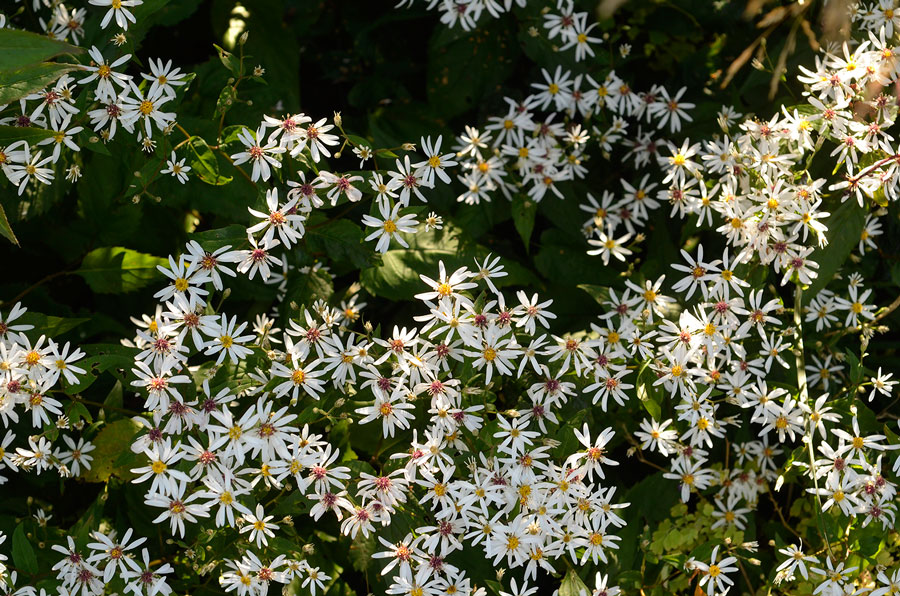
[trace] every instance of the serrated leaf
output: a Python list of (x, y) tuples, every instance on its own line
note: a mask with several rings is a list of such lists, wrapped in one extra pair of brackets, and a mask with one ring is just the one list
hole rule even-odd
[(105, 247), (93, 250), (83, 259), (81, 267), (75, 273), (81, 276), (95, 292), (116, 294), (132, 292), (142, 288), (163, 275), (156, 269), (157, 265), (166, 265), (167, 261), (162, 258), (142, 253), (122, 247)]
[(366, 267), (371, 250), (363, 243), (364, 232), (360, 227), (349, 220), (341, 219), (320, 227), (308, 229), (306, 237), (311, 252), (324, 252), (331, 260), (348, 260), (357, 268)]
[(376, 544), (374, 534), (371, 534), (367, 537), (360, 532), (353, 540), (349, 548), (349, 558), (353, 568), (361, 572), (365, 572), (373, 561), (372, 556), (376, 551)]
[(578, 575), (575, 569), (569, 568), (560, 585), (559, 596), (583, 596), (591, 592), (583, 581)]
[[(445, 224), (443, 229), (419, 233), (409, 238), (409, 248), (398, 248), (387, 251), (382, 257), (382, 266), (364, 269), (360, 276), (363, 287), (372, 294), (397, 300), (410, 299), (416, 294), (427, 288), (418, 275), (435, 276), (439, 262), (443, 261), (448, 273), (463, 265), (472, 267), (475, 259), (482, 259), (490, 253), (488, 249), (473, 242), (463, 234), (461, 230), (450, 224)], [(504, 264), (508, 276), (494, 279), (494, 284), (499, 287), (514, 285), (532, 285), (536, 283), (534, 275), (513, 260), (505, 259)]]
[(44, 88), (55, 81), (64, 74), (78, 68), (74, 65), (51, 63), (38, 63), (11, 70), (0, 70), (0, 104), (9, 104)]
[(227, 184), (232, 181), (232, 177), (226, 176), (220, 173), (218, 161), (215, 154), (204, 139), (198, 136), (190, 137), (188, 144), (192, 152), (190, 166), (195, 174), (205, 183), (216, 186)]
[(91, 454), (93, 458), (91, 469), (84, 472), (82, 478), (88, 482), (105, 482), (113, 476), (126, 481), (136, 477), (130, 470), (133, 465), (134, 461), (124, 461), (120, 463), (119, 459), (124, 455), (131, 454), (130, 447), (132, 440), (141, 428), (138, 423), (129, 418), (123, 418), (105, 425), (93, 441), (95, 448)]
[(4, 28), (0, 30), (0, 71), (12, 70), (35, 63), (42, 62), (59, 55), (82, 53), (83, 49), (61, 41), (54, 40), (47, 36), (19, 30)]
[(20, 523), (16, 527), (12, 537), (12, 554), (13, 562), (18, 569), (32, 575), (36, 574), (39, 570), (36, 556), (28, 538), (25, 533), (24, 525)]
[(2, 205), (0, 205), (0, 234), (17, 246), (19, 246), (19, 242), (14, 233), (10, 225)]

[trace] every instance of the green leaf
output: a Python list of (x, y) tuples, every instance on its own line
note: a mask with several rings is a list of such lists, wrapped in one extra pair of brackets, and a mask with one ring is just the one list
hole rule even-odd
[(236, 77), (240, 77), (243, 73), (242, 72), (241, 60), (223, 48), (213, 43), (213, 47), (217, 50), (218, 56), (223, 65)]
[(832, 280), (835, 274), (845, 262), (855, 246), (858, 245), (864, 225), (867, 211), (859, 206), (857, 202), (851, 198), (845, 202), (829, 216), (826, 221), (829, 227), (828, 236), (829, 242), (825, 247), (814, 250), (809, 259), (819, 264), (818, 274), (804, 293), (803, 299), (806, 304), (822, 289)]
[(91, 320), (88, 318), (66, 318), (46, 315), (29, 310), (16, 321), (24, 324), (33, 325), (36, 332), (49, 337), (55, 337), (61, 335), (83, 323)]
[(516, 229), (521, 237), (527, 252), (530, 248), (530, 239), (535, 223), (535, 219), (537, 211), (537, 204), (525, 195), (518, 195), (513, 201), (511, 207), (512, 218)]
[(583, 596), (591, 592), (583, 581), (578, 575), (574, 568), (569, 568), (560, 585), (559, 596)]
[(0, 146), (7, 146), (11, 143), (24, 140), (31, 144), (55, 136), (56, 131), (37, 128), (26, 128), (11, 126), (0, 126)]
[(227, 184), (232, 181), (232, 177), (227, 176), (220, 174), (218, 162), (215, 154), (204, 139), (197, 136), (192, 136), (188, 143), (193, 153), (190, 164), (193, 172), (205, 183), (216, 186)]
[(14, 233), (10, 225), (2, 205), (0, 205), (0, 234), (17, 246), (19, 246), (19, 242)]
[(334, 289), (331, 277), (327, 272), (320, 269), (306, 271), (302, 270), (290, 277), (286, 294), (288, 302), (295, 302), (298, 306), (311, 305), (318, 299), (328, 299), (333, 293)]
[(656, 375), (650, 367), (651, 360), (647, 359), (641, 366), (638, 373), (637, 394), (643, 406), (656, 422), (661, 419), (661, 404), (664, 398), (658, 387), (653, 384), (657, 379)]
[[(130, 470), (134, 462), (129, 462), (127, 457), (121, 457), (125, 455), (131, 455), (130, 446), (133, 439), (142, 426), (130, 418), (124, 418), (105, 425), (94, 440), (95, 449), (92, 453), (91, 469), (84, 472), (81, 478), (88, 482), (105, 482), (114, 476), (125, 481), (132, 479), (136, 476)], [(120, 458), (125, 461), (119, 462)]]
[[(473, 267), (475, 259), (483, 259), (490, 251), (467, 238), (459, 228), (446, 222), (443, 229), (419, 233), (407, 238), (411, 247), (407, 249), (399, 248), (391, 250), (382, 255), (382, 266), (362, 270), (360, 277), (363, 287), (374, 295), (388, 297), (394, 300), (412, 299), (415, 294), (426, 291), (427, 286), (420, 280), (420, 274), (434, 277), (438, 270), (439, 261), (443, 261), (448, 273), (463, 265)], [(536, 285), (537, 281), (532, 273), (511, 259), (504, 259), (502, 263), (509, 275), (493, 280), (496, 287), (513, 285)]]
[(105, 247), (93, 250), (83, 259), (81, 267), (75, 273), (82, 276), (91, 288), (98, 293), (118, 294), (132, 292), (142, 288), (162, 276), (156, 265), (166, 265), (167, 261), (162, 258), (142, 253), (122, 247)]
[(371, 250), (363, 242), (364, 233), (362, 229), (351, 221), (346, 219), (341, 219), (317, 228), (309, 228), (306, 237), (310, 252), (323, 252), (331, 259), (335, 261), (344, 260), (349, 261), (358, 268), (366, 267)]
[(12, 556), (15, 566), (20, 570), (32, 575), (36, 574), (39, 570), (36, 556), (28, 538), (26, 536), (23, 523), (17, 524), (12, 536)]
[(79, 68), (73, 65), (52, 63), (38, 63), (11, 70), (0, 70), (0, 104), (8, 104), (44, 88), (66, 73)]
[(63, 54), (75, 54), (83, 52), (83, 49), (60, 41), (54, 40), (46, 36), (24, 31), (4, 28), (0, 30), (0, 71), (12, 70), (28, 65), (44, 61)]
[(214, 251), (225, 246), (229, 246), (236, 248), (248, 243), (246, 227), (238, 224), (232, 224), (224, 227), (192, 234), (188, 238), (199, 243), (204, 250), (210, 251)]
[(601, 304), (609, 299), (610, 293), (610, 287), (587, 284), (580, 284), (576, 286), (587, 293), (599, 304)]
[(357, 536), (351, 543), (348, 555), (353, 568), (361, 572), (365, 572), (371, 564), (372, 556), (376, 551), (375, 535), (371, 534), (367, 537), (360, 532)]

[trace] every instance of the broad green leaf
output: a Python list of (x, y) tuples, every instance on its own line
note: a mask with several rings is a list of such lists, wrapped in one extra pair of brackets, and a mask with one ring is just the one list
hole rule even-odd
[(809, 259), (819, 264), (818, 274), (804, 293), (803, 299), (806, 304), (822, 289), (830, 282), (853, 250), (858, 244), (865, 224), (866, 210), (860, 207), (854, 198), (850, 198), (827, 217), (826, 223), (829, 228), (827, 235), (829, 242), (825, 247), (814, 250)]
[(79, 347), (88, 355), (77, 365), (86, 370), (86, 374), (80, 377), (78, 384), (67, 386), (65, 390), (68, 395), (75, 395), (84, 391), (96, 381), (99, 374), (108, 371), (121, 380), (124, 376), (117, 371), (130, 369), (134, 359), (139, 350), (117, 344), (84, 344)]
[(28, 574), (36, 574), (39, 570), (36, 556), (28, 538), (25, 533), (24, 524), (18, 523), (12, 536), (12, 556), (13, 562), (18, 569)]
[(535, 223), (535, 219), (537, 211), (537, 204), (525, 195), (518, 195), (513, 201), (511, 205), (511, 211), (514, 225), (520, 236), (525, 246), (527, 252), (530, 251), (530, 239)]
[(326, 272), (319, 269), (307, 271), (301, 270), (289, 277), (287, 293), (287, 301), (296, 303), (300, 307), (311, 305), (317, 299), (327, 299), (335, 292), (330, 275)]
[(16, 321), (24, 324), (33, 325), (35, 334), (45, 335), (54, 338), (65, 333), (81, 324), (91, 320), (88, 318), (66, 318), (46, 315), (29, 310)]
[(67, 64), (47, 63), (38, 63), (11, 70), (0, 70), (0, 104), (9, 104), (41, 89), (52, 83), (64, 74), (78, 68), (77, 66)]
[(19, 242), (14, 233), (10, 225), (2, 205), (0, 205), (0, 234), (19, 247)]
[(333, 261), (344, 260), (350, 261), (355, 266), (361, 268), (366, 266), (372, 249), (363, 243), (364, 233), (362, 229), (351, 221), (346, 219), (342, 219), (317, 227), (310, 227), (307, 232), (306, 239), (308, 243), (309, 250), (314, 253), (322, 252)]
[[(118, 461), (123, 454), (130, 455), (131, 442), (141, 427), (138, 423), (129, 418), (124, 418), (105, 425), (94, 440), (95, 449), (92, 453), (91, 469), (84, 472), (81, 478), (88, 482), (105, 482), (113, 476), (125, 481), (132, 479), (136, 476), (130, 470), (134, 462), (123, 464)], [(122, 458), (126, 460), (131, 458)]]
[(559, 596), (583, 596), (591, 592), (577, 573), (574, 568), (569, 568), (560, 585)]
[(609, 299), (610, 293), (610, 287), (587, 284), (580, 284), (576, 286), (587, 293), (599, 304), (601, 304)]
[[(416, 294), (427, 290), (427, 285), (419, 278), (421, 274), (434, 278), (438, 273), (439, 262), (443, 261), (448, 274), (463, 265), (473, 269), (476, 259), (481, 260), (492, 252), (465, 237), (462, 231), (448, 223), (443, 229), (417, 233), (408, 239), (410, 247), (406, 249), (400, 247), (390, 250), (383, 255), (381, 266), (368, 268), (362, 271), (360, 276), (363, 287), (372, 294), (397, 300), (410, 299)], [(532, 273), (511, 259), (503, 259), (508, 276), (494, 279), (495, 286), (502, 287), (512, 285), (535, 285), (537, 281)]]
[(0, 126), (0, 146), (7, 146), (12, 143), (23, 140), (31, 144), (54, 136), (57, 131), (37, 128), (27, 128), (11, 126)]
[(83, 49), (64, 42), (51, 39), (47, 36), (19, 30), (4, 28), (0, 30), (0, 71), (8, 71), (32, 64), (45, 61), (56, 56), (64, 54), (75, 54), (83, 52)]
[(190, 164), (193, 173), (197, 175), (202, 181), (208, 184), (216, 186), (227, 184), (232, 181), (232, 177), (227, 176), (220, 174), (217, 158), (204, 139), (195, 135), (189, 140), (188, 144), (192, 152)]
[(246, 227), (238, 224), (232, 224), (224, 227), (196, 233), (190, 235), (190, 239), (198, 242), (204, 249), (210, 252), (229, 245), (233, 248), (236, 249), (248, 243), (247, 236)]
[(370, 533), (367, 538), (360, 532), (354, 540), (350, 543), (348, 555), (353, 568), (361, 572), (365, 572), (371, 564), (372, 560), (372, 556), (376, 551), (375, 535)]
[(86, 255), (80, 268), (75, 273), (83, 277), (90, 287), (97, 293), (110, 293), (115, 294), (132, 292), (142, 288), (163, 275), (156, 269), (157, 265), (166, 265), (167, 261), (162, 258), (142, 253), (122, 247), (105, 247), (96, 249)]

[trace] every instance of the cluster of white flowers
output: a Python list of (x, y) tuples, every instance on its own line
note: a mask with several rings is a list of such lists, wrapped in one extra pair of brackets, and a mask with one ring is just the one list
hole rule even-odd
[[(33, 144), (23, 140), (0, 147), (0, 172), (23, 194), (30, 183), (51, 184), (55, 178), (55, 165), (65, 156), (64, 151), (80, 152), (79, 135), (89, 123), (98, 136), (90, 142), (105, 142), (113, 139), (120, 128), (135, 136), (146, 151), (151, 152), (157, 147), (153, 137), (154, 128), (166, 135), (175, 127), (176, 113), (162, 111), (166, 104), (176, 99), (177, 88), (188, 83), (188, 75), (168, 62), (150, 60), (151, 73), (141, 73), (137, 85), (133, 76), (122, 73), (131, 57), (130, 53), (109, 62), (97, 48), (89, 49), (90, 64), (80, 68), (89, 75), (81, 79), (66, 73), (48, 88), (20, 99), (17, 105), (0, 105), (0, 125), (51, 130), (55, 134)], [(69, 159), (65, 177), (71, 182), (78, 180), (82, 171), (76, 160)], [(183, 167), (183, 163), (173, 168), (169, 163), (170, 173), (185, 183), (188, 167)], [(91, 93), (88, 108), (82, 109), (76, 106), (82, 93)]]
[[(793, 467), (821, 510), (894, 529), (897, 489), (885, 472), (887, 452), (900, 447), (883, 434), (862, 433), (855, 398), (891, 398), (897, 381), (881, 370), (851, 385), (835, 381), (847, 372), (844, 355), (823, 344), (806, 354), (802, 338), (813, 328), (873, 338), (879, 316), (861, 274), (850, 275), (842, 296), (823, 288), (804, 302), (802, 288), (818, 279), (814, 252), (827, 244), (823, 195), (832, 190), (860, 207), (894, 202), (900, 180), (900, 157), (888, 130), (896, 116), (896, 98), (882, 90), (900, 77), (893, 1), (882, 0), (852, 13), (867, 39), (827, 48), (814, 69), (802, 69), (808, 102), (764, 120), (746, 119), (727, 106), (718, 115), (723, 135), (704, 141), (656, 139), (655, 128), (678, 134), (694, 106), (660, 85), (639, 94), (612, 71), (601, 81), (559, 68), (531, 86), (537, 91), (480, 127), (467, 126), (453, 153), (441, 153), (442, 137), (420, 139), (424, 160), (412, 162), (408, 143), (393, 168), (364, 177), (319, 170), (278, 175), (286, 155), (313, 166), (351, 145), (362, 166), (379, 152), (344, 135), (340, 121), (298, 114), (264, 118), (254, 130), (242, 128), (233, 164), (250, 166), (250, 180), (285, 184), (266, 190), (265, 210), (247, 207), (257, 222), (248, 227), (246, 245), (208, 247), (194, 240), (159, 269), (169, 280), (154, 296), (160, 302), (127, 345), (136, 348), (131, 384), (143, 399), (142, 431), (130, 447), (143, 464), (131, 470), (156, 523), (168, 522), (172, 537), (183, 539), (194, 524), (242, 541), (241, 555), (212, 561), (222, 587), (241, 596), (264, 595), (271, 584), (298, 580), (314, 594), (333, 579), (298, 552), (268, 556), (270, 540), (294, 524), (290, 515), (279, 520), (260, 499), (269, 488), (299, 493), (314, 521), (333, 515), (345, 537), (377, 535), (390, 595), (484, 594), (448, 557), (456, 551), (481, 549), (493, 565), (522, 569), (510, 583), (512, 596), (536, 594), (532, 582), (562, 557), (577, 565), (607, 563), (625, 523), (611, 473), (610, 443), (626, 434), (641, 462), (661, 455), (684, 503), (700, 493), (716, 502), (715, 527), (745, 528), (762, 495), (778, 490)], [(291, 273), (331, 275), (321, 264), (298, 270), (288, 251), (303, 238), (312, 210), (373, 197), (378, 214), (362, 216), (376, 251), (383, 253), (420, 229), (412, 197), (427, 203), (427, 192), (458, 166), (465, 189), (458, 201), (471, 204), (524, 192), (536, 203), (551, 193), (563, 199), (558, 182), (585, 178), (588, 140), (647, 171), (581, 206), (590, 216), (581, 231), (604, 266), (633, 257), (651, 212), (667, 202), (678, 216), (720, 233), (725, 249), (710, 258), (701, 244), (671, 265), (678, 280), (626, 278), (623, 291), (611, 289), (589, 331), (553, 335), (551, 301), (519, 290), (513, 298), (497, 288), (507, 271), (491, 254), (466, 267), (422, 277), (421, 316), (381, 337), (360, 322), (365, 305), (355, 291), (338, 306), (319, 299), (278, 330), (274, 321), (290, 313), (285, 291)], [(171, 133), (177, 116), (163, 110), (189, 78), (170, 63), (152, 62), (140, 86), (123, 71), (131, 56), (108, 59), (92, 47), (85, 77), (62, 76), (52, 87), (23, 99), (0, 123), (54, 129), (58, 134), (34, 146), (22, 141), (0, 149), (1, 170), (22, 195), (31, 181), (49, 184), (64, 147), (77, 152), (76, 87), (86, 84), (97, 107), (86, 112), (102, 140), (112, 139), (120, 125), (152, 151), (154, 130)], [(0, 322), (0, 424), (9, 428), (23, 411), (42, 432), (16, 447), (11, 429), (0, 442), (0, 469), (79, 475), (91, 467), (91, 442), (61, 433), (65, 447), (54, 446), (47, 428), (70, 430), (64, 404), (51, 395), (80, 383), (82, 351), (29, 335), (18, 303)], [(122, 539), (97, 531), (85, 557), (70, 537), (55, 568), (62, 592), (98, 596), (115, 574), (135, 596), (171, 593), (165, 577), (175, 569), (130, 552), (145, 544), (128, 530)], [(856, 576), (833, 554), (806, 553), (802, 543), (783, 548), (776, 582), (815, 575), (818, 594), (847, 594)], [(636, 429), (581, 425), (569, 450), (550, 435), (562, 408), (574, 400), (591, 400), (600, 420), (636, 397), (653, 413)], [(280, 287), (274, 311), (251, 322), (220, 311), (227, 280), (241, 274)], [(313, 427), (339, 421), (379, 425), (387, 449), (374, 448), (380, 470), (357, 461)], [(564, 1), (544, 16), (547, 34), (582, 59), (593, 54), (588, 16)], [(718, 545), (708, 561), (687, 560), (709, 595), (728, 592), (739, 558), (737, 547), (720, 559)], [(513, 8), (513, 1), (434, 2), (444, 23), (472, 29), (483, 13), (496, 17)], [(44, 32), (77, 43), (86, 14), (55, 3)], [(793, 306), (750, 281), (753, 271), (772, 271), (797, 287)], [(138, 0), (90, 0), (108, 8), (102, 23), (127, 28)], [(809, 176), (808, 165), (826, 144), (843, 180), (836, 184)], [(867, 210), (857, 252), (874, 248), (886, 208)], [(527, 385), (524, 395), (499, 412), (491, 390), (514, 379)], [(900, 569), (879, 571), (871, 595), (892, 594), (900, 585)], [(409, 533), (393, 541), (379, 535), (411, 510), (421, 512)], [(164, 172), (187, 182), (189, 169), (174, 151)], [(16, 579), (0, 560), (0, 587), (15, 587)], [(618, 594), (599, 573), (594, 593)], [(753, 431), (755, 438), (736, 443), (729, 428)], [(806, 462), (787, 458), (786, 449), (805, 446)], [(441, 228), (441, 218), (431, 213), (423, 228)], [(734, 458), (712, 462), (714, 450)], [(37, 594), (25, 585), (16, 594)]]
[[(62, 346), (42, 335), (35, 340), (25, 334), (35, 326), (17, 322), (27, 311), (18, 303), (4, 316), (0, 312), (0, 421), (6, 429), (19, 421), (19, 408), (30, 420), (32, 429), (42, 429), (48, 424), (60, 429), (71, 430), (64, 403), (52, 396), (64, 383), (75, 384), (86, 371), (76, 364), (84, 357), (84, 353), (67, 342)], [(62, 477), (74, 476), (91, 467), (93, 445), (82, 438), (75, 439), (67, 434), (60, 435), (65, 446), (54, 445), (42, 435), (28, 436), (27, 447), (10, 448), (17, 435), (11, 430), (7, 430), (0, 441), (0, 470), (21, 468), (39, 473), (50, 468), (56, 469)], [(0, 486), (9, 480), (5, 475), (0, 474)], [(81, 422), (76, 429), (84, 427)]]

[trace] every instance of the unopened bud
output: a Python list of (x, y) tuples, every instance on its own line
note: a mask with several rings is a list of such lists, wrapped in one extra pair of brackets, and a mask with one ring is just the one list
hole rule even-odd
[(245, 30), (240, 36), (238, 40), (239, 45), (243, 45), (247, 42), (249, 34), (249, 30)]

